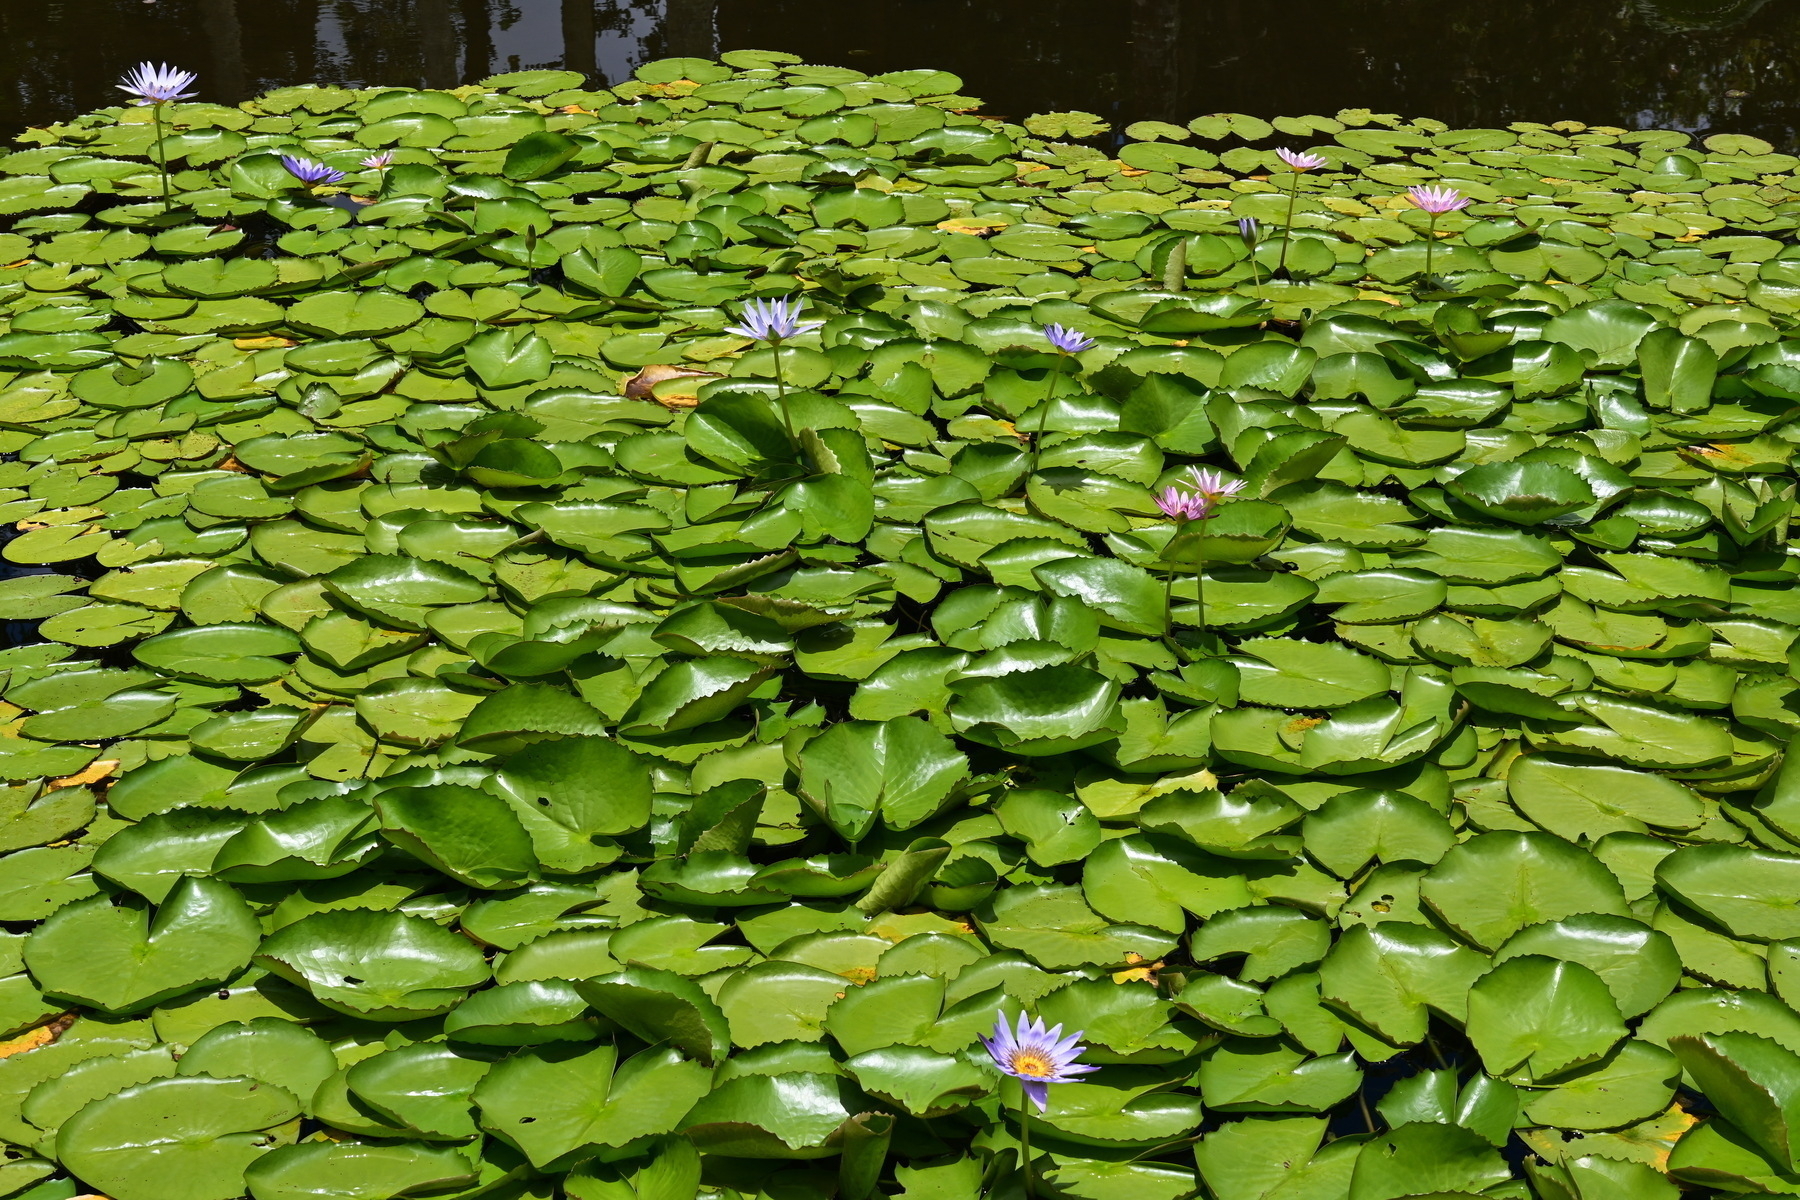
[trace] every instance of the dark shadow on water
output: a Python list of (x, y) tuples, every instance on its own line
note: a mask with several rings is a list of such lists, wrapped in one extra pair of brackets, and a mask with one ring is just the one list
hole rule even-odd
[(614, 83), (646, 59), (748, 48), (791, 50), (807, 58), (875, 72), (927, 66), (953, 71), (998, 114), (1084, 108), (1120, 123), (1149, 118), (1181, 121), (1211, 111), (1299, 115), (1359, 106), (1475, 127), (1530, 120), (1755, 133), (1790, 151), (1800, 144), (1800, 4), (1782, 0), (1515, 0), (1480, 6), (1413, 0), (862, 0), (297, 0), (0, 0), (0, 128), (55, 121), (117, 98), (110, 86), (129, 65), (149, 56), (200, 71), (204, 96), (233, 102), (272, 87), (304, 82), (452, 86), (508, 70), (563, 66)]

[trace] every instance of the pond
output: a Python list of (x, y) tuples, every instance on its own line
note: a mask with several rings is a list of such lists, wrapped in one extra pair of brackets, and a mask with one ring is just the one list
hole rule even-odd
[(1476, 127), (1528, 120), (1750, 133), (1792, 150), (1800, 138), (1800, 6), (1765, 0), (1514, 0), (1484, 5), (1453, 5), (1427, 0), (1165, 0), (688, 0), (7, 0), (0, 4), (0, 128), (56, 120), (118, 98), (110, 87), (125, 66), (142, 58), (167, 59), (200, 72), (207, 97), (235, 102), (268, 88), (303, 82), (455, 86), (500, 71), (557, 65), (613, 83), (650, 58), (748, 48), (779, 49), (872, 72), (926, 66), (954, 71), (999, 115), (1082, 108), (1121, 122), (1236, 111), (1261, 115), (1327, 113), (1355, 105)]

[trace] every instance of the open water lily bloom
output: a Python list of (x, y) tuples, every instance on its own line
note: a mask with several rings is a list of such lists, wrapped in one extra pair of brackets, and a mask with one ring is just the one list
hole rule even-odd
[(1184, 491), (1171, 485), (1156, 496), (1156, 504), (1166, 517), (1179, 521), (1203, 520), (1212, 516), (1213, 501), (1204, 494)]
[(802, 302), (795, 297), (769, 300), (752, 300), (745, 307), (741, 315), (741, 324), (725, 326), (727, 332), (755, 340), (778, 343), (822, 327), (823, 321), (801, 321)]
[(1075, 1081), (1099, 1068), (1077, 1062), (1085, 1047), (1079, 1044), (1082, 1030), (1063, 1038), (1061, 1023), (1046, 1031), (1041, 1018), (1028, 1022), (1021, 1012), (1015, 1029), (1009, 1027), (1003, 1013), (998, 1014), (993, 1036), (980, 1038), (1001, 1072), (1020, 1080), (1025, 1095), (1042, 1112), (1047, 1111), (1048, 1084)]
[(1049, 324), (1044, 327), (1044, 334), (1054, 349), (1067, 354), (1080, 354), (1091, 348), (1096, 344), (1095, 340), (1084, 336), (1077, 331), (1065, 327), (1060, 324)]
[(1244, 489), (1243, 481), (1229, 480), (1220, 472), (1199, 468), (1192, 468), (1189, 474), (1190, 486), (1211, 504), (1235, 496)]
[(1470, 205), (1473, 201), (1453, 188), (1438, 186), (1414, 186), (1409, 189), (1409, 196), (1417, 207), (1434, 216), (1460, 210)]
[(312, 160), (283, 155), (281, 161), (286, 170), (300, 182), (310, 187), (336, 183), (346, 178), (345, 173)]
[(133, 104), (142, 105), (158, 104), (190, 98), (197, 93), (183, 91), (197, 80), (197, 74), (167, 65), (143, 62), (125, 76), (122, 82), (116, 86), (134, 96)]
[(1327, 159), (1312, 152), (1297, 152), (1283, 146), (1276, 151), (1278, 157), (1296, 172), (1305, 172), (1318, 169), (1327, 165)]

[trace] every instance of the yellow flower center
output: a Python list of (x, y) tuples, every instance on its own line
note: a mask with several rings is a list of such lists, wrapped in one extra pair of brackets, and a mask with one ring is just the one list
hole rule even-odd
[(1054, 1074), (1053, 1066), (1047, 1058), (1041, 1054), (1029, 1051), (1019, 1051), (1014, 1054), (1012, 1062), (1013, 1069), (1017, 1074), (1034, 1078), (1047, 1078)]

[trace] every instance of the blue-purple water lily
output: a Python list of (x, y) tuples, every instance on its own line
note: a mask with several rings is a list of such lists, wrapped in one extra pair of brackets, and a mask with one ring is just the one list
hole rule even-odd
[(1077, 331), (1052, 322), (1044, 327), (1044, 334), (1054, 349), (1065, 354), (1080, 354), (1093, 347), (1096, 343), (1094, 339), (1086, 337)]
[(346, 177), (345, 172), (333, 168), (313, 160), (283, 155), (280, 161), (290, 174), (302, 184), (311, 187), (338, 183)]
[(1025, 1095), (1041, 1112), (1048, 1111), (1048, 1085), (1076, 1081), (1082, 1075), (1095, 1071), (1097, 1067), (1077, 1062), (1086, 1048), (1080, 1044), (1082, 1030), (1063, 1037), (1061, 1023), (1047, 1031), (1041, 1018), (1028, 1022), (1024, 1014), (1020, 1014), (1015, 1028), (1009, 1026), (1002, 1012), (998, 1016), (992, 1037), (980, 1037), (983, 1044), (1001, 1071), (1019, 1080)]
[(747, 303), (740, 317), (740, 324), (725, 326), (726, 332), (776, 345), (782, 342), (820, 328), (823, 321), (801, 321), (802, 302), (797, 297), (765, 300), (753, 300)]
[(147, 61), (140, 64), (124, 77), (118, 88), (135, 96), (133, 103), (139, 105), (155, 105), (189, 98), (198, 93), (183, 91), (197, 80), (197, 74), (165, 64), (155, 64)]

